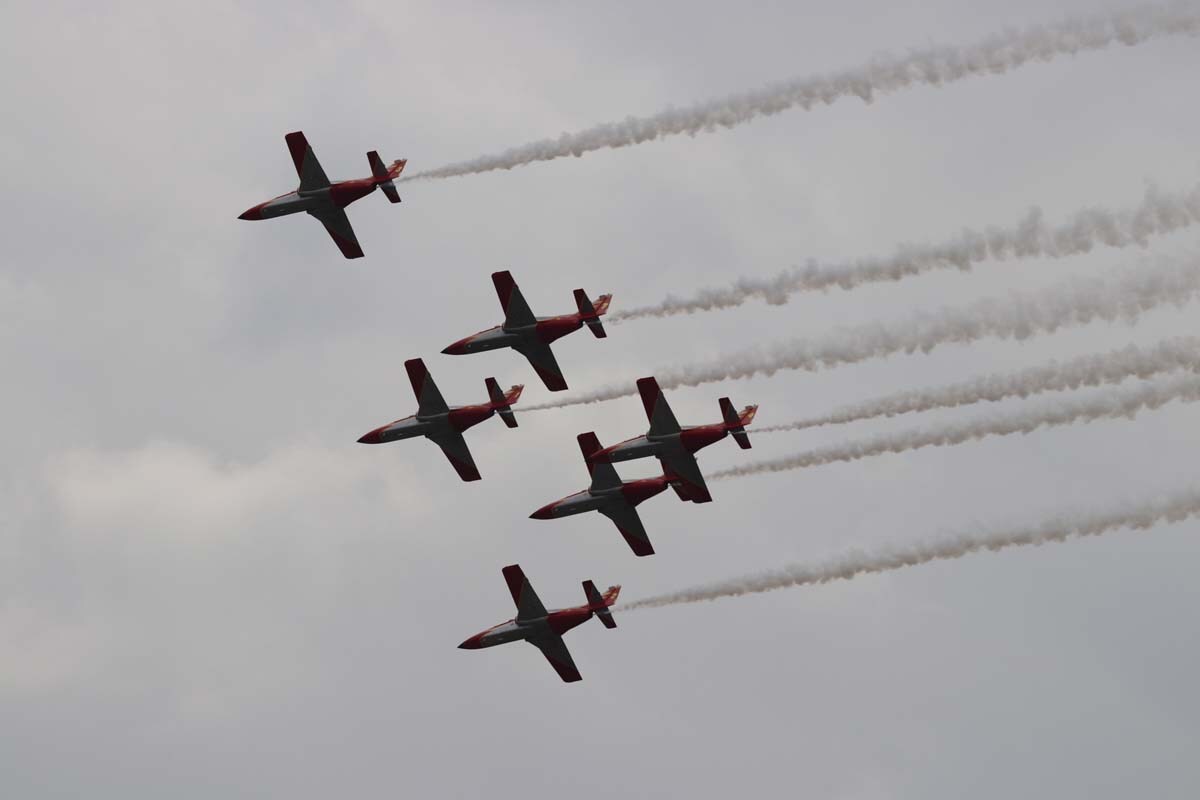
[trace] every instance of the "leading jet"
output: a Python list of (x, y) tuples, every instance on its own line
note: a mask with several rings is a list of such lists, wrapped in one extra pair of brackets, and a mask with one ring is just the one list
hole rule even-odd
[(380, 188), (392, 204), (401, 202), (394, 180), (399, 176), (407, 163), (405, 159), (397, 160), (386, 166), (375, 150), (366, 154), (372, 171), (372, 177), (330, 183), (302, 131), (286, 134), (285, 139), (300, 180), (298, 189), (252, 207), (238, 216), (241, 220), (261, 220), (305, 212), (321, 221), (346, 259), (361, 258), (364, 254), (343, 208)]
[(560, 518), (592, 511), (596, 511), (611, 519), (636, 556), (650, 556), (655, 552), (636, 509), (637, 505), (663, 492), (669, 485), (673, 485), (682, 499), (691, 499), (684, 485), (668, 471), (659, 477), (623, 482), (611, 463), (594, 461), (592, 457), (603, 449), (594, 431), (578, 435), (577, 439), (591, 478), (591, 485), (586, 489), (546, 505), (531, 514), (531, 518), (543, 520)]
[(569, 388), (550, 346), (556, 340), (579, 329), (585, 324), (596, 338), (606, 338), (607, 334), (600, 319), (607, 311), (612, 298), (611, 294), (599, 295), (594, 305), (582, 288), (574, 291), (577, 313), (550, 317), (535, 317), (509, 271), (492, 273), (492, 279), (506, 320), (500, 325), (466, 337), (446, 347), (442, 352), (451, 355), (460, 355), (499, 349), (510, 348), (525, 356), (550, 391), (560, 391)]
[(659, 459), (665, 472), (668, 471), (684, 485), (679, 495), (696, 503), (710, 502), (712, 498), (694, 455), (699, 450), (731, 435), (742, 449), (750, 449), (751, 445), (745, 427), (751, 423), (757, 411), (758, 405), (747, 406), (737, 413), (728, 397), (719, 399), (723, 422), (708, 425), (680, 427), (655, 378), (647, 377), (636, 382), (650, 426), (646, 434), (600, 450), (592, 455), (592, 459), (599, 462), (614, 463), (653, 456)]
[(609, 609), (616, 602), (621, 586), (612, 586), (601, 596), (591, 579), (582, 583), (588, 603), (577, 607), (547, 611), (519, 566), (515, 564), (505, 567), (502, 571), (517, 609), (517, 617), (472, 636), (458, 646), (462, 649), (481, 649), (516, 641), (524, 640), (538, 648), (565, 682), (576, 682), (582, 678), (562, 638), (563, 634), (587, 621), (594, 615), (609, 629), (618, 627)]
[(453, 407), (447, 405), (421, 359), (411, 359), (404, 363), (419, 406), (416, 414), (374, 429), (358, 439), (359, 443), (378, 444), (423, 436), (438, 444), (463, 481), (478, 481), (481, 477), (462, 433), (497, 413), (509, 428), (516, 428), (518, 424), (511, 408), (517, 401), (523, 389), (522, 385), (515, 385), (503, 394), (495, 378), (485, 379), (490, 401), (483, 404)]

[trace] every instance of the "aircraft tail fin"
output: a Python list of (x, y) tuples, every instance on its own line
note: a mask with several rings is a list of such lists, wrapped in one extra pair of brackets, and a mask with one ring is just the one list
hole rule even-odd
[(513, 385), (507, 393), (502, 393), (495, 377), (489, 377), (485, 381), (492, 406), (509, 428), (515, 428), (519, 426), (511, 407), (516, 403), (523, 390), (523, 385)]
[(612, 586), (601, 596), (592, 580), (583, 581), (583, 587), (587, 597), (589, 610), (595, 613), (605, 627), (611, 629), (616, 628), (617, 625), (609, 609), (615, 603), (620, 591), (620, 586)]
[(396, 160), (386, 167), (376, 151), (370, 151), (367, 155), (371, 168), (373, 177), (391, 203), (400, 203), (401, 199), (393, 180), (400, 175), (407, 163), (405, 159)]
[(756, 414), (757, 406), (751, 405), (744, 408), (740, 413), (736, 412), (729, 398), (724, 396), (719, 402), (726, 428), (738, 444), (741, 449), (751, 449), (751, 444), (745, 429), (746, 425), (750, 424)]
[(607, 334), (600, 319), (607, 311), (612, 297), (611, 293), (599, 296), (594, 305), (583, 289), (575, 289), (574, 295), (581, 321), (585, 323), (596, 338), (606, 338)]

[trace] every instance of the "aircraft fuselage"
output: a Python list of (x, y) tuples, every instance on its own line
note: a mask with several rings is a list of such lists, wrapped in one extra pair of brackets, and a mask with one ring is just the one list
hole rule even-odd
[(252, 207), (239, 216), (240, 219), (249, 220), (269, 219), (304, 212), (310, 212), (325, 207), (342, 209), (359, 199), (372, 193), (377, 187), (377, 181), (373, 178), (364, 178), (338, 182), (326, 187), (305, 191), (295, 191), (287, 193)]
[(536, 519), (554, 519), (603, 509), (620, 500), (619, 496), (603, 493), (594, 493), (589, 490), (583, 490), (546, 505), (534, 512), (530, 517)]
[(558, 316), (537, 318), (535, 324), (515, 327), (496, 326), (461, 339), (444, 349), (443, 354), (460, 355), (516, 347), (525, 342), (537, 342), (543, 344), (549, 344), (581, 328), (584, 322), (578, 313)]
[(596, 490), (588, 489), (568, 496), (540, 508), (530, 516), (535, 519), (553, 519), (616, 507), (635, 507), (646, 500), (664, 491), (670, 485), (667, 479), (662, 476), (625, 482), (621, 485), (610, 489)]
[(496, 412), (491, 403), (450, 408), (446, 413), (425, 416), (415, 415), (398, 420), (370, 431), (358, 440), (361, 443), (378, 444), (452, 431), (460, 433), (490, 418)]
[(654, 456), (667, 456), (684, 453), (693, 454), (699, 450), (723, 439), (729, 434), (725, 424), (716, 424), (684, 428), (680, 431), (662, 436), (652, 436), (648, 434), (633, 438), (601, 450), (593, 456), (598, 461), (614, 463)]
[(545, 637), (560, 636), (590, 619), (594, 614), (587, 605), (565, 609), (549, 611), (546, 616), (527, 620), (509, 620), (472, 636), (458, 646), (462, 649), (480, 649), (522, 640), (534, 640)]

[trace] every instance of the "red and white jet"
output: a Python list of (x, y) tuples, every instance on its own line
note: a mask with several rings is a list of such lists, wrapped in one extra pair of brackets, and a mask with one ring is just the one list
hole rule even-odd
[(442, 352), (453, 356), (506, 348), (511, 348), (525, 356), (550, 391), (560, 391), (569, 388), (549, 344), (579, 329), (586, 324), (596, 338), (606, 338), (606, 332), (600, 319), (608, 310), (612, 294), (599, 295), (594, 305), (582, 289), (574, 290), (578, 313), (549, 317), (535, 317), (509, 271), (493, 272), (492, 279), (503, 310), (506, 316), (503, 324), (480, 332), (449, 345)]
[(649, 556), (655, 553), (636, 509), (637, 505), (662, 492), (671, 484), (683, 500), (692, 498), (678, 478), (666, 471), (659, 477), (623, 482), (611, 463), (599, 462), (591, 458), (603, 449), (595, 433), (587, 432), (576, 437), (591, 477), (591, 483), (588, 489), (568, 496), (544, 506), (530, 515), (534, 519), (555, 519), (595, 510), (612, 520), (636, 556)]
[(252, 207), (238, 216), (241, 220), (261, 220), (305, 212), (320, 220), (347, 260), (364, 256), (344, 208), (348, 205), (380, 188), (392, 203), (401, 203), (394, 181), (407, 164), (403, 158), (386, 167), (375, 150), (366, 154), (372, 171), (372, 177), (330, 183), (302, 131), (286, 134), (285, 138), (300, 181), (298, 189)]
[(616, 602), (621, 586), (611, 586), (602, 596), (590, 579), (582, 584), (588, 601), (585, 605), (564, 609), (547, 611), (534, 591), (519, 565), (506, 566), (502, 571), (518, 612), (515, 618), (474, 635), (458, 645), (462, 649), (480, 649), (516, 641), (524, 640), (537, 647), (555, 669), (564, 682), (574, 682), (582, 679), (562, 638), (563, 634), (587, 621), (595, 614), (608, 629), (617, 628), (609, 608)]
[(517, 428), (517, 422), (511, 408), (517, 401), (524, 387), (520, 385), (512, 386), (507, 393), (502, 393), (494, 377), (485, 380), (491, 402), (481, 404), (456, 407), (448, 407), (421, 359), (412, 359), (404, 363), (419, 406), (416, 414), (374, 429), (358, 439), (359, 443), (378, 444), (422, 436), (439, 445), (463, 481), (475, 481), (482, 478), (461, 433), (498, 413), (509, 428)]
[(682, 498), (698, 503), (708, 502), (712, 499), (694, 455), (697, 451), (730, 435), (742, 449), (749, 449), (751, 445), (744, 427), (753, 421), (758, 405), (746, 406), (740, 413), (736, 412), (729, 398), (721, 398), (719, 402), (724, 422), (709, 425), (681, 427), (675, 417), (655, 379), (648, 377), (636, 381), (650, 425), (648, 433), (598, 451), (591, 457), (595, 461), (612, 463), (654, 456), (658, 458), (666, 472), (677, 478), (682, 485), (677, 491)]

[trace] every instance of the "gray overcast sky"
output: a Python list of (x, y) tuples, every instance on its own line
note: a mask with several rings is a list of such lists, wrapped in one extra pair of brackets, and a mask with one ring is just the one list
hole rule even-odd
[[(349, 209), (367, 258), (347, 263), (310, 219), (241, 223), (237, 213), (296, 184), (282, 135), (303, 128), (332, 178), (363, 176), (370, 148), (422, 170), (569, 131), (936, 43), (968, 43), (1000, 29), (1118, 6), (1086, 0), (607, 4), (283, 3), (76, 3), (48, 1), (0, 9), (0, 169), (3, 173), (0, 361), (7, 423), (0, 435), (0, 795), (13, 798), (550, 797), (797, 795), (828, 798), (1193, 797), (1200, 787), (1198, 523), (971, 558), (833, 585), (621, 615), (612, 633), (592, 622), (567, 637), (585, 681), (562, 685), (531, 647), (459, 652), (458, 641), (513, 614), (499, 568), (519, 561), (549, 606), (581, 603), (580, 579), (623, 584), (630, 599), (791, 562), (1149, 497), (1194, 481), (1200, 410), (1185, 404), (1122, 420), (714, 484), (715, 503), (698, 507), (661, 496), (641, 508), (659, 555), (635, 560), (603, 517), (533, 522), (530, 511), (587, 483), (573, 437), (588, 429), (611, 443), (645, 427), (637, 399), (522, 416), (517, 431), (488, 421), (469, 436), (485, 480), (464, 486), (427, 442), (365, 448), (356, 437), (414, 408), (401, 362), (423, 355), (451, 403), (483, 399), (483, 376), (527, 384), (528, 403), (548, 396), (511, 352), (450, 359), (439, 349), (500, 319), (488, 273), (510, 267), (538, 313), (570, 310), (572, 288), (614, 292), (614, 310), (806, 261), (890, 254), (899, 243), (944, 240), (967, 226), (1010, 225), (1036, 204), (1055, 222), (1086, 206), (1132, 207), (1151, 183), (1179, 191), (1200, 183), (1197, 39), (1180, 37), (1059, 59), (1003, 75), (778, 115), (733, 129), (483, 175), (406, 185), (400, 207), (373, 196)], [(1196, 252), (1194, 230), (1136, 248), (1056, 261), (1019, 261), (716, 314), (622, 323), (603, 342), (578, 333), (556, 347), (573, 387), (588, 388), (749, 345), (883, 319)], [(818, 373), (791, 373), (670, 393), (683, 422), (714, 420), (717, 396), (761, 404), (760, 421), (774, 424), (898, 388), (919, 387), (1195, 331), (1193, 306), (1152, 312), (1137, 326), (1096, 324), (1022, 342), (985, 342)], [(918, 422), (886, 419), (846, 428), (759, 436), (750, 454), (723, 442), (702, 455), (710, 471)], [(966, 419), (983, 408), (923, 418)]]

